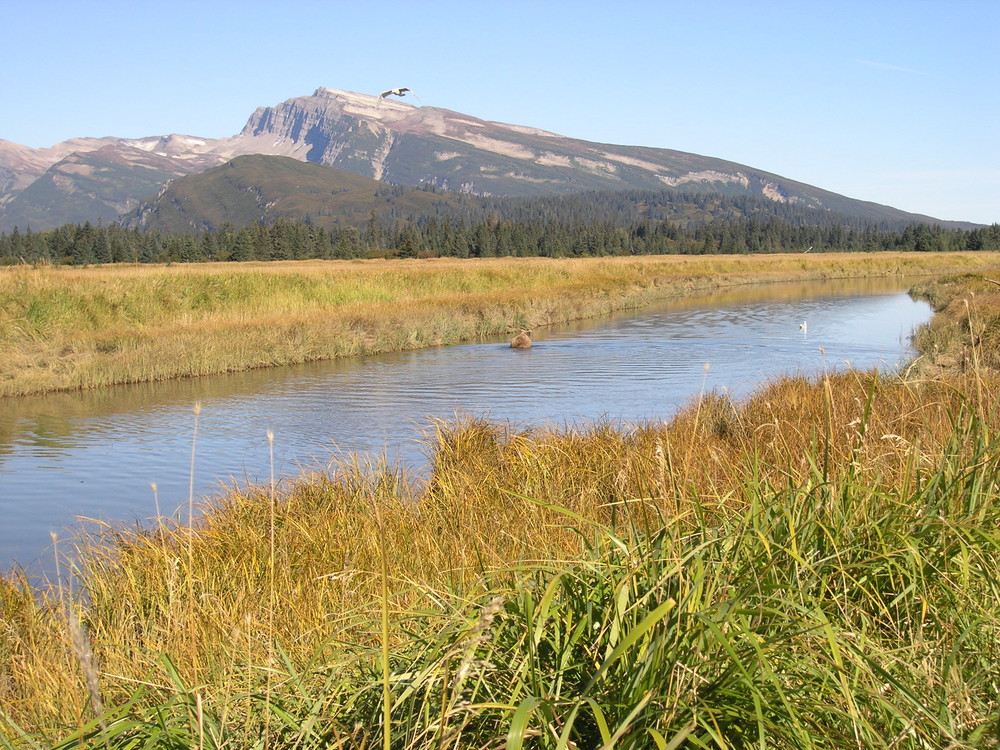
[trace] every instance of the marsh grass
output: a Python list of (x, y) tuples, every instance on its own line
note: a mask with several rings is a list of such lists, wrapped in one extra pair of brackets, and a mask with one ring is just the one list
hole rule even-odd
[[(192, 524), (161, 519), (151, 528), (104, 527), (77, 542), (73, 589), (32, 583), (16, 570), (0, 581), (0, 744), (7, 747), (416, 748), (743, 748), (995, 748), (1000, 710), (1000, 433), (997, 428), (1000, 375), (978, 359), (978, 369), (919, 379), (849, 371), (811, 379), (779, 378), (738, 404), (718, 392), (705, 393), (667, 423), (522, 430), (474, 418), (433, 425), (426, 435), (431, 474), (424, 482), (383, 461), (346, 460), (323, 472), (255, 487), (235, 486), (200, 509)], [(74, 648), (74, 632), (87, 635), (103, 711)], [(80, 620), (75, 632), (67, 616), (69, 598)]]
[(76, 574), (85, 628), (100, 670), (104, 736), (85, 680), (74, 660), (60, 590), (33, 587), (15, 574), (4, 581), (2, 718), (9, 746), (214, 747), (830, 747), (985, 747), (995, 740), (1000, 680), (1000, 555), (995, 376), (906, 381), (870, 373), (848, 372), (811, 380), (789, 378), (769, 384), (740, 405), (709, 392), (667, 424), (522, 431), (473, 419), (428, 432), (433, 475), (423, 484), (388, 464), (342, 463), (334, 471), (256, 487), (233, 487), (189, 526), (163, 521), (152, 529), (104, 528), (103, 535), (81, 540)]
[(13, 267), (0, 270), (0, 396), (197, 376), (340, 357), (443, 345), (503, 334), (512, 329), (531, 329), (641, 306), (654, 299), (723, 286), (784, 280), (939, 273), (1000, 267), (997, 254), (885, 254), (868, 254), (549, 259), (291, 262), (260, 264), (197, 264), (160, 267), (109, 266), (89, 268)]
[(918, 369), (926, 374), (931, 375), (942, 370), (957, 369), (971, 372), (1000, 368), (1000, 285), (977, 274), (968, 273), (928, 281), (914, 286), (913, 295), (927, 300), (935, 311), (935, 317), (914, 334), (914, 343), (922, 355), (917, 364)]

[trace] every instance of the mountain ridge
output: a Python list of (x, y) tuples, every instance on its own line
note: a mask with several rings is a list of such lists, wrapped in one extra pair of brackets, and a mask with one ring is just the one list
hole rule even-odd
[(483, 196), (539, 196), (595, 190), (645, 189), (713, 192), (728, 196), (757, 195), (779, 204), (789, 203), (824, 212), (854, 216), (876, 223), (936, 223), (949, 228), (972, 228), (979, 224), (946, 221), (840, 195), (759, 169), (721, 159), (663, 148), (598, 143), (571, 138), (528, 126), (489, 121), (454, 111), (320, 86), (312, 95), (294, 97), (274, 106), (258, 106), (239, 133), (219, 140), (178, 134), (137, 139), (79, 138), (39, 150), (0, 140), (0, 232), (19, 225), (41, 230), (69, 222), (117, 220), (161, 192), (171, 180), (217, 167), (238, 156), (256, 154), (285, 157), (334, 168), (393, 185), (426, 186)]
[(222, 165), (170, 182), (154, 200), (145, 201), (119, 220), (128, 229), (154, 230), (175, 234), (217, 230), (226, 224), (239, 228), (253, 224), (272, 224), (281, 219), (304, 220), (322, 227), (349, 226), (360, 227), (373, 218), (380, 219), (390, 212), (402, 210), (416, 214), (437, 212), (439, 206), (454, 207), (450, 194), (403, 188), (395, 189), (378, 181), (341, 170), (283, 156), (249, 154), (236, 157)]
[(715, 193), (631, 189), (614, 191), (586, 191), (545, 196), (493, 197), (467, 195), (426, 187), (393, 186), (332, 167), (286, 157), (255, 154), (239, 156), (222, 165), (171, 181), (158, 195), (118, 220), (124, 228), (179, 234), (220, 230), (225, 225), (238, 229), (251, 225), (269, 226), (285, 218), (330, 230), (352, 227), (355, 231), (371, 231), (372, 222), (382, 229), (394, 231), (411, 222), (444, 221), (466, 226), (484, 222), (534, 223), (540, 219), (558, 224), (594, 224), (604, 226), (630, 227), (643, 222), (671, 222), (688, 228), (726, 220), (776, 221), (792, 226), (838, 227), (856, 229), (872, 226), (863, 221), (828, 212), (808, 214), (812, 210), (792, 204), (776, 204), (760, 196), (725, 197)]

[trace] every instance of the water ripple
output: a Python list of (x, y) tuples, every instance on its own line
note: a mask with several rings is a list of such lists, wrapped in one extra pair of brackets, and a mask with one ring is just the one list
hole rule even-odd
[[(778, 374), (820, 372), (849, 360), (857, 367), (893, 366), (905, 355), (908, 332), (931, 315), (927, 306), (899, 293), (860, 296), (826, 296), (796, 300), (764, 300), (692, 307), (689, 303), (555, 331), (536, 331), (535, 347), (513, 352), (506, 342), (496, 341), (186, 381), (19, 400), (0, 405), (0, 565), (36, 559), (48, 543), (50, 530), (62, 530), (76, 515), (121, 520), (149, 518), (157, 503), (165, 515), (186, 504), (194, 423), (193, 402), (201, 402), (194, 481), (198, 494), (214, 492), (224, 481), (266, 479), (271, 471), (267, 431), (275, 435), (275, 470), (285, 476), (330, 460), (340, 452), (387, 453), (414, 467), (425, 461), (420, 434), (435, 419), (471, 414), (522, 425), (564, 425), (593, 420), (630, 421), (667, 418), (701, 389), (721, 388), (738, 397)], [(801, 321), (808, 320), (808, 334), (798, 330)]]

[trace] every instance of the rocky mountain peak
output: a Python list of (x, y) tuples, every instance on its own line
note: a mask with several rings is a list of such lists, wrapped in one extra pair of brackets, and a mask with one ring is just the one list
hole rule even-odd
[(33, 149), (0, 140), (0, 232), (17, 225), (41, 230), (67, 222), (114, 220), (120, 208), (156, 194), (167, 180), (180, 175), (199, 173), (240, 155), (286, 156), (306, 162), (332, 166), (353, 174), (399, 185), (431, 185), (448, 190), (485, 195), (544, 195), (591, 190), (647, 189), (762, 196), (777, 204), (790, 204), (877, 220), (905, 220), (906, 214), (891, 208), (852, 200), (754, 168), (714, 158), (660, 148), (611, 145), (573, 139), (527, 126), (488, 121), (450, 110), (414, 104), (407, 100), (320, 87), (311, 94), (256, 109), (238, 135), (216, 140), (176, 134), (137, 139), (74, 139), (47, 149)]

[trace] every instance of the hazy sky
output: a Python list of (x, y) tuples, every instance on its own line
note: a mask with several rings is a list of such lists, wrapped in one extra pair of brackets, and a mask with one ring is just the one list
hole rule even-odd
[(374, 94), (391, 87), (409, 86), (423, 104), (598, 142), (671, 148), (735, 161), (835, 192), (941, 218), (1000, 223), (1000, 0), (629, 1), (431, 2), (304, 0), (288, 3), (227, 0), (221, 2), (5, 0), (0, 7), (0, 138), (38, 148), (79, 136), (137, 137), (177, 133), (217, 138), (238, 133), (256, 107), (307, 94), (321, 86)]

